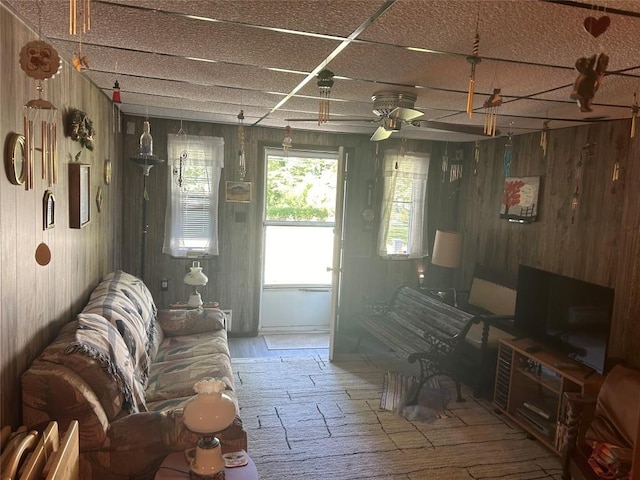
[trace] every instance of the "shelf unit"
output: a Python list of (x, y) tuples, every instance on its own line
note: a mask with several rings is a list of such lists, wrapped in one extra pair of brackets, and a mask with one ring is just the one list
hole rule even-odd
[(565, 410), (564, 398), (566, 393), (578, 393), (596, 395), (603, 381), (603, 377), (589, 368), (530, 339), (500, 339), (494, 394), (494, 405), (516, 423), (559, 455), (564, 430)]

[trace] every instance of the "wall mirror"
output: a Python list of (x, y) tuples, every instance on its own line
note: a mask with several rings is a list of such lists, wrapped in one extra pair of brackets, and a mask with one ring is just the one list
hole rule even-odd
[(10, 133), (7, 139), (5, 150), (5, 167), (7, 176), (10, 182), (15, 185), (20, 185), (24, 184), (26, 174), (25, 155), (25, 138), (23, 135), (16, 133)]

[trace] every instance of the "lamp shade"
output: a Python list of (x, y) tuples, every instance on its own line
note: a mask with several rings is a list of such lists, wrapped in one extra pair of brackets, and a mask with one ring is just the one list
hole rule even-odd
[(459, 232), (451, 231), (437, 230), (436, 232), (431, 262), (433, 264), (439, 266), (451, 268), (455, 268), (459, 267), (461, 262), (462, 240), (462, 234)]
[(183, 282), (187, 285), (196, 287), (206, 285), (208, 281), (208, 277), (202, 272), (202, 267), (200, 267), (200, 262), (194, 261), (190, 270), (186, 275)]
[(183, 421), (186, 427), (192, 432), (202, 434), (213, 434), (221, 431), (228, 427), (233, 421), (236, 414), (235, 402), (224, 392), (225, 386), (223, 380), (207, 378), (198, 382), (194, 386), (195, 396), (190, 399), (185, 405), (183, 415)]

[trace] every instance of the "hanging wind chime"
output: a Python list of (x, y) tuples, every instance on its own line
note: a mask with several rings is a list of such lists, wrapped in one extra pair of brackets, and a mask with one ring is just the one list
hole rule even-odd
[(330, 103), (330, 97), (331, 89), (334, 83), (334, 73), (327, 69), (324, 69), (317, 74), (317, 83), (319, 91), (319, 102), (318, 125), (326, 124), (329, 119)]
[(472, 118), (473, 110), (473, 100), (475, 84), (475, 72), (477, 64), (481, 63), (481, 59), (479, 56), (479, 34), (478, 30), (479, 26), (479, 12), (478, 14), (476, 25), (476, 31), (471, 55), (466, 57), (466, 59), (471, 65), (471, 70), (469, 80), (467, 104), (467, 108), (466, 110), (469, 118)]
[[(55, 119), (56, 106), (43, 98), (43, 80), (51, 79), (61, 68), (61, 63), (58, 53), (54, 47), (40, 40), (29, 42), (23, 46), (20, 52), (20, 65), (26, 75), (37, 80), (36, 88), (38, 95), (37, 99), (30, 100), (24, 105), (25, 113), (23, 118), (25, 143), (24, 154), (25, 190), (34, 189), (36, 138), (35, 124), (41, 123), (41, 179), (47, 179), (49, 186), (57, 182), (58, 169), (57, 162), (57, 129)], [(41, 37), (41, 24), (39, 26), (39, 37)], [(39, 16), (39, 25), (42, 19)]]
[(244, 117), (244, 113), (242, 108), (237, 116), (238, 122), (238, 131), (239, 145), (240, 145), (238, 153), (238, 173), (240, 181), (244, 181), (246, 173), (245, 145)]
[(495, 136), (497, 123), (498, 109), (502, 103), (502, 97), (500, 96), (501, 88), (494, 88), (492, 93), (484, 103), (485, 114), (484, 133), (489, 136)]
[(445, 183), (445, 180), (449, 169), (448, 148), (448, 141), (445, 145), (445, 151), (442, 157), (441, 172), (442, 170), (442, 180), (441, 178), (442, 183)]
[[(82, 34), (86, 34), (91, 28), (91, 0), (69, 0), (69, 35), (80, 35), (79, 46), (79, 51), (73, 55), (72, 62), (74, 68), (79, 72), (89, 68), (89, 64), (88, 57), (82, 53)], [(80, 16), (81, 29), (78, 28), (79, 18)]]
[(631, 121), (631, 127), (630, 138), (634, 138), (635, 136), (636, 126), (638, 114), (640, 109), (638, 104), (637, 101), (637, 97), (636, 93), (634, 93), (633, 98), (632, 112)]
[(540, 142), (540, 146), (542, 150), (543, 154), (543, 157), (546, 157), (548, 143), (549, 121), (547, 120), (543, 122), (543, 127), (541, 133)]

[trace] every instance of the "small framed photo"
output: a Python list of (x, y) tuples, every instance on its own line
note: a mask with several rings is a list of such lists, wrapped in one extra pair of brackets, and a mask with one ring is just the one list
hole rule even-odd
[(238, 202), (247, 203), (251, 202), (251, 182), (231, 181), (227, 181), (225, 189), (226, 197), (226, 202)]
[(50, 190), (46, 190), (43, 197), (43, 229), (45, 230), (53, 228), (55, 224), (55, 196)]
[(69, 163), (69, 202), (70, 228), (82, 228), (90, 222), (90, 181), (91, 177), (89, 164)]

